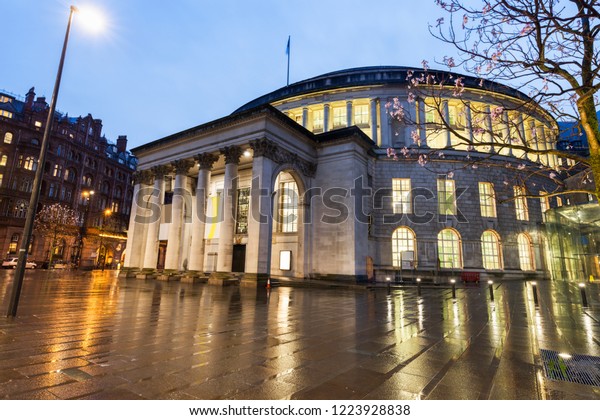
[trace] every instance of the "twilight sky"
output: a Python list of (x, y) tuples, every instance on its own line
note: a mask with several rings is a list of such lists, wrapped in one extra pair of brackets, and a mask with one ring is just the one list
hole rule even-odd
[[(103, 120), (105, 135), (113, 142), (121, 133), (128, 136), (130, 148), (227, 115), (246, 102), (285, 85), (287, 62), (285, 51), (288, 35), (291, 35), (291, 58), (290, 83), (345, 68), (379, 65), (420, 66), (423, 59), (429, 60), (431, 67), (444, 68), (434, 63), (453, 53), (450, 47), (433, 39), (427, 29), (442, 14), (431, 0), (379, 0), (370, 2), (363, 0), (90, 0), (72, 1), (80, 9), (89, 4), (103, 11), (108, 23), (101, 34), (90, 34), (75, 20), (70, 38), (57, 109), (72, 116), (91, 114)], [(0, 17), (2, 21), (2, 52), (0, 64), (0, 89), (22, 96), (34, 85), (37, 95), (45, 95), (50, 102), (71, 2), (64, 0), (0, 0)]]

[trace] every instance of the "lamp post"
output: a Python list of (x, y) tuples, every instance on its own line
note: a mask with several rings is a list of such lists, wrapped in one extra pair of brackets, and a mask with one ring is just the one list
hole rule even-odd
[(104, 226), (106, 222), (106, 218), (111, 216), (113, 210), (109, 209), (105, 209), (103, 213), (103, 217), (102, 224), (100, 231), (100, 243), (98, 257), (98, 263), (100, 263), (100, 258), (102, 258), (102, 270), (103, 272), (105, 268), (106, 256), (106, 249), (104, 252), (102, 251), (103, 243), (103, 237), (102, 235), (104, 231)]
[(18, 254), (18, 262), (15, 270), (13, 286), (7, 314), (7, 316), (12, 317), (16, 316), (19, 298), (22, 286), (25, 266), (27, 259), (28, 248), (31, 238), (36, 211), (39, 200), (43, 171), (45, 164), (47, 149), (56, 107), (56, 103), (60, 86), (65, 57), (73, 16), (77, 9), (75, 6), (71, 6), (63, 45), (53, 92), (47, 118), (43, 137), (40, 149), (40, 153), (29, 204), (27, 211), (26, 218), (21, 245)]
[(79, 268), (81, 260), (83, 247), (84, 243), (84, 239), (87, 231), (87, 222), (90, 208), (91, 204), (91, 199), (94, 194), (94, 190), (87, 190), (82, 192), (84, 211), (83, 215), (82, 224), (80, 228), (78, 246), (76, 258), (76, 267)]

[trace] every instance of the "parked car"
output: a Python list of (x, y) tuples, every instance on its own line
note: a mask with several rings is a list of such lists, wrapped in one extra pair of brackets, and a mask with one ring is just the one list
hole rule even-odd
[(60, 260), (53, 262), (52, 267), (52, 268), (57, 269), (67, 269), (71, 268), (70, 264), (68, 262)]
[[(16, 268), (18, 262), (18, 258), (11, 258), (4, 260), (2, 263), (2, 267), (5, 268)], [(38, 266), (35, 262), (31, 261), (27, 261), (25, 265), (26, 270), (27, 269), (34, 269)]]

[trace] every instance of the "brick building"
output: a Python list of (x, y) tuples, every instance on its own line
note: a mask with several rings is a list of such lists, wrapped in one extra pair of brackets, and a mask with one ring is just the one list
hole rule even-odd
[[(90, 114), (84, 117), (73, 117), (56, 112), (49, 141), (47, 158), (43, 170), (39, 210), (46, 204), (60, 203), (76, 210), (79, 226), (74, 227), (76, 235), (60, 243), (51, 250), (51, 244), (34, 231), (28, 258), (40, 263), (48, 260), (51, 251), (54, 259), (69, 262), (79, 262), (81, 266), (92, 266), (102, 261), (102, 256), (106, 253), (106, 263), (110, 265), (119, 263), (125, 247), (125, 233), (132, 202), (132, 175), (136, 168), (137, 160), (127, 149), (127, 136), (119, 136), (115, 144), (108, 141), (102, 133), (102, 120), (93, 118)], [(37, 97), (32, 87), (23, 99), (8, 93), (0, 92), (0, 250), (6, 258), (16, 257), (22, 236), (23, 228), (31, 193), (49, 106), (44, 97)]]

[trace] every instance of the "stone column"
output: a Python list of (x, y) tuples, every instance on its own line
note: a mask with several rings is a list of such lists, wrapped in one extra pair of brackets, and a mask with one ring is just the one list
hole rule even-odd
[(427, 133), (425, 112), (424, 103), (423, 99), (419, 99), (415, 101), (415, 116), (419, 138), (421, 143), (419, 147), (427, 147)]
[(308, 109), (307, 107), (303, 107), (302, 112), (302, 125), (304, 128), (308, 128)]
[(141, 268), (143, 264), (143, 246), (146, 242), (145, 233), (145, 227), (144, 220), (146, 213), (146, 207), (142, 205), (142, 201), (144, 190), (148, 188), (151, 181), (151, 174), (147, 171), (139, 171), (133, 174), (134, 185), (133, 198), (133, 203), (131, 203), (131, 211), (127, 239), (124, 267), (133, 269)]
[(386, 103), (391, 101), (391, 97), (386, 101), (380, 101), (379, 106), (380, 104), (380, 132), (381, 136), (380, 147), (385, 148), (392, 146), (391, 141), (391, 120), (387, 111), (386, 107)]
[(188, 268), (192, 271), (204, 272), (205, 239), (206, 213), (206, 206), (210, 185), (210, 172), (214, 163), (218, 160), (218, 156), (209, 153), (205, 153), (196, 156), (195, 158), (198, 163), (199, 168), (196, 192), (196, 213), (193, 217), (192, 222), (192, 230), (191, 247)]
[(240, 158), (243, 152), (240, 146), (229, 146), (219, 150), (225, 157), (225, 171), (223, 195), (223, 219), (221, 223), (219, 237), (217, 261), (217, 271), (223, 273), (230, 273), (232, 269), (233, 245), (233, 239), (235, 219), (235, 210), (237, 186), (238, 166)]
[(329, 130), (330, 109), (330, 105), (328, 104), (324, 104), (323, 123), (323, 132), (328, 132)]
[[(449, 110), (448, 101), (446, 100), (442, 100), (442, 115), (444, 119), (444, 124), (449, 124), (450, 120), (449, 119)], [(452, 148), (452, 142), (451, 133), (449, 129), (444, 127), (443, 130), (445, 136), (446, 142), (446, 148)]]
[(151, 169), (154, 179), (154, 184), (152, 192), (148, 202), (148, 210), (146, 215), (148, 220), (148, 224), (143, 268), (148, 269), (155, 270), (157, 266), (159, 242), (159, 232), (164, 200), (164, 190), (165, 184), (164, 177), (171, 169), (167, 166), (156, 166)]
[(472, 121), (472, 117), (471, 106), (470, 102), (465, 102), (465, 116), (466, 128), (468, 132), (468, 136), (470, 144), (474, 146), (474, 139)]
[[(530, 147), (529, 141), (525, 131), (523, 115), (520, 112), (518, 115), (518, 128), (519, 134), (521, 137), (522, 144), (526, 147)], [(518, 155), (517, 156), (518, 157), (524, 159), (528, 159), (528, 157), (526, 151), (520, 151)], [(523, 155), (519, 155), (521, 153)]]
[(377, 108), (378, 98), (371, 98), (370, 101), (370, 116), (371, 138), (375, 144), (380, 145), (380, 141), (378, 139), (378, 127)]
[(505, 143), (507, 144), (508, 150), (508, 156), (514, 156), (512, 145), (511, 131), (509, 115), (507, 111), (505, 111), (502, 116), (503, 120), (503, 131), (505, 135)]
[(353, 110), (352, 101), (347, 101), (346, 104), (347, 123), (347, 127), (353, 126), (352, 125), (353, 116), (352, 114)]
[(246, 257), (244, 282), (251, 285), (264, 284), (270, 274), (271, 262), (271, 249), (273, 222), (272, 214), (273, 198), (273, 172), (276, 164), (272, 159), (276, 156), (277, 146), (271, 141), (267, 139), (259, 139), (249, 143), (254, 152), (252, 174), (251, 205), (248, 222), (248, 243), (246, 249)]
[(488, 104), (488, 106), (486, 106), (486, 114), (485, 118), (487, 134), (486, 135), (487, 142), (491, 144), (490, 145), (486, 147), (486, 151), (490, 153), (494, 153), (495, 151), (494, 144), (494, 137), (492, 119), (491, 113), (491, 109)]
[(182, 238), (182, 230), (184, 218), (184, 211), (185, 197), (190, 194), (186, 189), (187, 172), (193, 166), (193, 161), (185, 159), (173, 161), (173, 166), (175, 170), (175, 179), (171, 209), (171, 223), (168, 234), (168, 239), (165, 260), (165, 270), (180, 270), (180, 262)]

